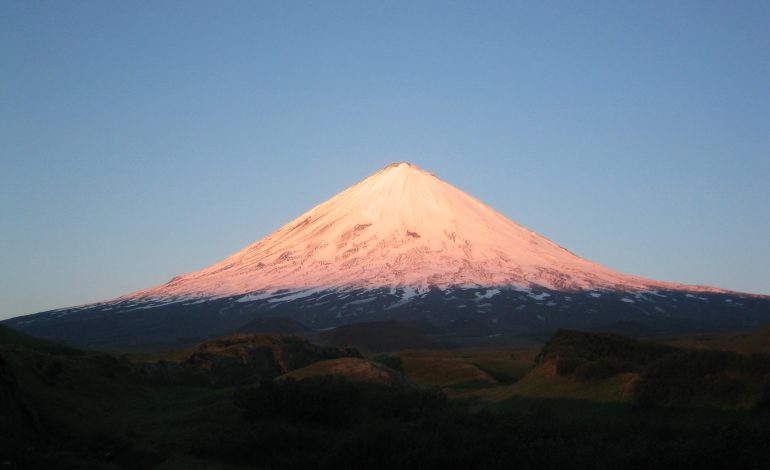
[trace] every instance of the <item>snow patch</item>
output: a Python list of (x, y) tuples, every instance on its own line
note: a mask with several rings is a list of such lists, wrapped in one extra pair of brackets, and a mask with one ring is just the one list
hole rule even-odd
[(478, 292), (475, 293), (476, 298), (475, 301), (480, 301), (486, 299), (490, 299), (496, 295), (500, 294), (501, 290), (497, 288), (493, 289), (489, 289), (483, 294), (482, 294)]
[(321, 289), (307, 289), (309, 290), (299, 291), (295, 292), (288, 295), (283, 295), (280, 297), (274, 297), (267, 300), (268, 303), (275, 303), (282, 302), (299, 299), (303, 298), (308, 297), (321, 291)]
[(251, 293), (237, 299), (236, 302), (250, 302), (265, 299), (273, 296), (275, 292), (268, 291), (258, 293)]
[(371, 297), (373, 298), (369, 298), (360, 300), (353, 301), (346, 304), (348, 306), (365, 304), (373, 301), (376, 300), (376, 297)]
[(547, 293), (535, 294), (531, 293), (527, 295), (533, 299), (539, 301), (541, 301), (551, 296)]
[(403, 288), (402, 287), (402, 291), (401, 296), (402, 300), (407, 301), (420, 294), (419, 289), (412, 287), (408, 286)]
[(685, 294), (685, 297), (691, 298), (699, 300), (707, 301), (708, 299), (708, 298), (696, 296), (692, 294), (688, 293), (689, 294)]

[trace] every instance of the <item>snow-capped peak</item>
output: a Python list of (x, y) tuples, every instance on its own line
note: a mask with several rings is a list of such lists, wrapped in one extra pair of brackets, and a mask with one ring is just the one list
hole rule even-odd
[(719, 290), (711, 288), (664, 283), (619, 273), (579, 257), (542, 236), (517, 224), (466, 193), (410, 163), (401, 162), (391, 164), (308, 211), (271, 234), (206, 269), (176, 277), (166, 284), (132, 294), (125, 297), (217, 297), (265, 291), (345, 287), (445, 287), (461, 285), (496, 286), (538, 286), (559, 290), (618, 289), (629, 290), (656, 289)]

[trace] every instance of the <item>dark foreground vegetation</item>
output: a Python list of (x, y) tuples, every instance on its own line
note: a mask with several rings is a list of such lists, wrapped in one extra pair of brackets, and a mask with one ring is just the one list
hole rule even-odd
[[(451, 388), (424, 385), (411, 356), (380, 354), (367, 361), (348, 348), (318, 348), (301, 339), (269, 335), (228, 338), (165, 358), (132, 358), (67, 349), (13, 335), (0, 344), (0, 468), (186, 469), (221, 468), (460, 468), (656, 468), (766, 468), (770, 458), (770, 409), (767, 398), (770, 363), (767, 356), (718, 351), (693, 351), (608, 335), (561, 331), (542, 348), (527, 374), (504, 375), (500, 383), (473, 381), (480, 392), (500, 392), (503, 399), (487, 400), (483, 394), (453, 397)], [(620, 376), (631, 386), (628, 399), (618, 401), (580, 400), (560, 395), (553, 385), (543, 396), (517, 394), (517, 382), (526, 383), (528, 377), (547, 377), (551, 384), (595, 386), (598, 393)], [(485, 370), (497, 370), (486, 352)], [(344, 371), (346, 377), (324, 375), (330, 370)], [(501, 362), (512, 360), (514, 353), (500, 353)], [(442, 356), (435, 366), (453, 363)], [(393, 378), (381, 381), (385, 370)]]
[(245, 421), (215, 442), (204, 440), (198, 449), (202, 456), (225, 460), (233, 463), (273, 467), (342, 468), (508, 468), (514, 465), (518, 468), (761, 468), (769, 455), (765, 446), (770, 428), (770, 416), (743, 414), (697, 414), (680, 421), (682, 416), (632, 411), (626, 423), (591, 420), (583, 422), (565, 422), (553, 413), (546, 402), (533, 402), (529, 410), (517, 413), (480, 411), (473, 413), (449, 405), (441, 394), (431, 391), (409, 391), (331, 378), (315, 378), (301, 381), (272, 383), (236, 393), (236, 403), (244, 412)]
[(538, 358), (539, 363), (555, 362), (557, 375), (573, 375), (579, 382), (604, 379), (618, 374), (627, 373), (639, 375), (633, 387), (634, 402), (641, 406), (694, 406), (724, 408), (747, 408), (762, 409), (770, 407), (770, 356), (763, 353), (742, 354), (730, 351), (708, 350), (689, 350), (648, 342), (643, 342), (616, 335), (559, 330), (542, 350)]

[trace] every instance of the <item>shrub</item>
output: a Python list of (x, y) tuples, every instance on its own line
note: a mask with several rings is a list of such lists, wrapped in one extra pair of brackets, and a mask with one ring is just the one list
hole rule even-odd
[(581, 365), (581, 359), (577, 357), (573, 356), (562, 356), (564, 357), (559, 357), (556, 363), (556, 370), (557, 374), (562, 376), (567, 375), (574, 373), (577, 368)]
[(402, 358), (386, 354), (381, 354), (371, 358), (372, 361), (378, 363), (396, 371), (403, 373), (404, 371)]
[(664, 357), (645, 368), (635, 389), (637, 401), (645, 405), (689, 405), (695, 403), (708, 404), (734, 405), (752, 399), (752, 389), (756, 390), (757, 386), (767, 382), (770, 371), (770, 358), (763, 356), (743, 356), (733, 353), (714, 351), (681, 351)]
[(575, 377), (579, 380), (584, 381), (599, 380), (611, 377), (619, 373), (626, 372), (631, 369), (628, 364), (618, 360), (610, 358), (605, 358), (581, 363), (575, 370)]
[(432, 415), (442, 410), (446, 405), (445, 397), (436, 391), (426, 390), (407, 390), (379, 384), (351, 382), (342, 377), (334, 376), (325, 376), (297, 380), (290, 378), (279, 381), (262, 381), (259, 386), (237, 389), (234, 395), (234, 404), (244, 410), (244, 416), (249, 420), (261, 420), (280, 419), (292, 422), (307, 422), (340, 425), (366, 420), (412, 419), (417, 416)]

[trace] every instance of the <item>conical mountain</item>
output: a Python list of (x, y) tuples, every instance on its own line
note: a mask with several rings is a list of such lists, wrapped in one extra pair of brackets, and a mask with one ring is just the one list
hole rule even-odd
[(177, 348), (260, 325), (295, 324), (315, 331), (352, 323), (391, 320), (409, 321), (440, 339), (462, 344), (519, 341), (522, 336), (541, 338), (558, 328), (609, 330), (645, 335), (750, 330), (770, 322), (770, 298), (712, 288), (660, 282), (620, 273), (584, 259), (507, 218), (454, 186), (408, 163), (392, 164), (296, 218), (275, 232), (206, 269), (179, 276), (164, 284), (100, 303), (13, 318), (5, 323), (29, 334), (84, 348), (125, 350), (134, 349)]
[(558, 290), (667, 288), (671, 289), (714, 290), (710, 288), (663, 283), (623, 274), (583, 259), (536, 233), (508, 219), (485, 204), (435, 176), (409, 163), (394, 163), (303, 214), (270, 235), (206, 269), (177, 277), (167, 284), (128, 296), (156, 298), (226, 296), (252, 292), (337, 287), (397, 287), (504, 286), (541, 287)]

